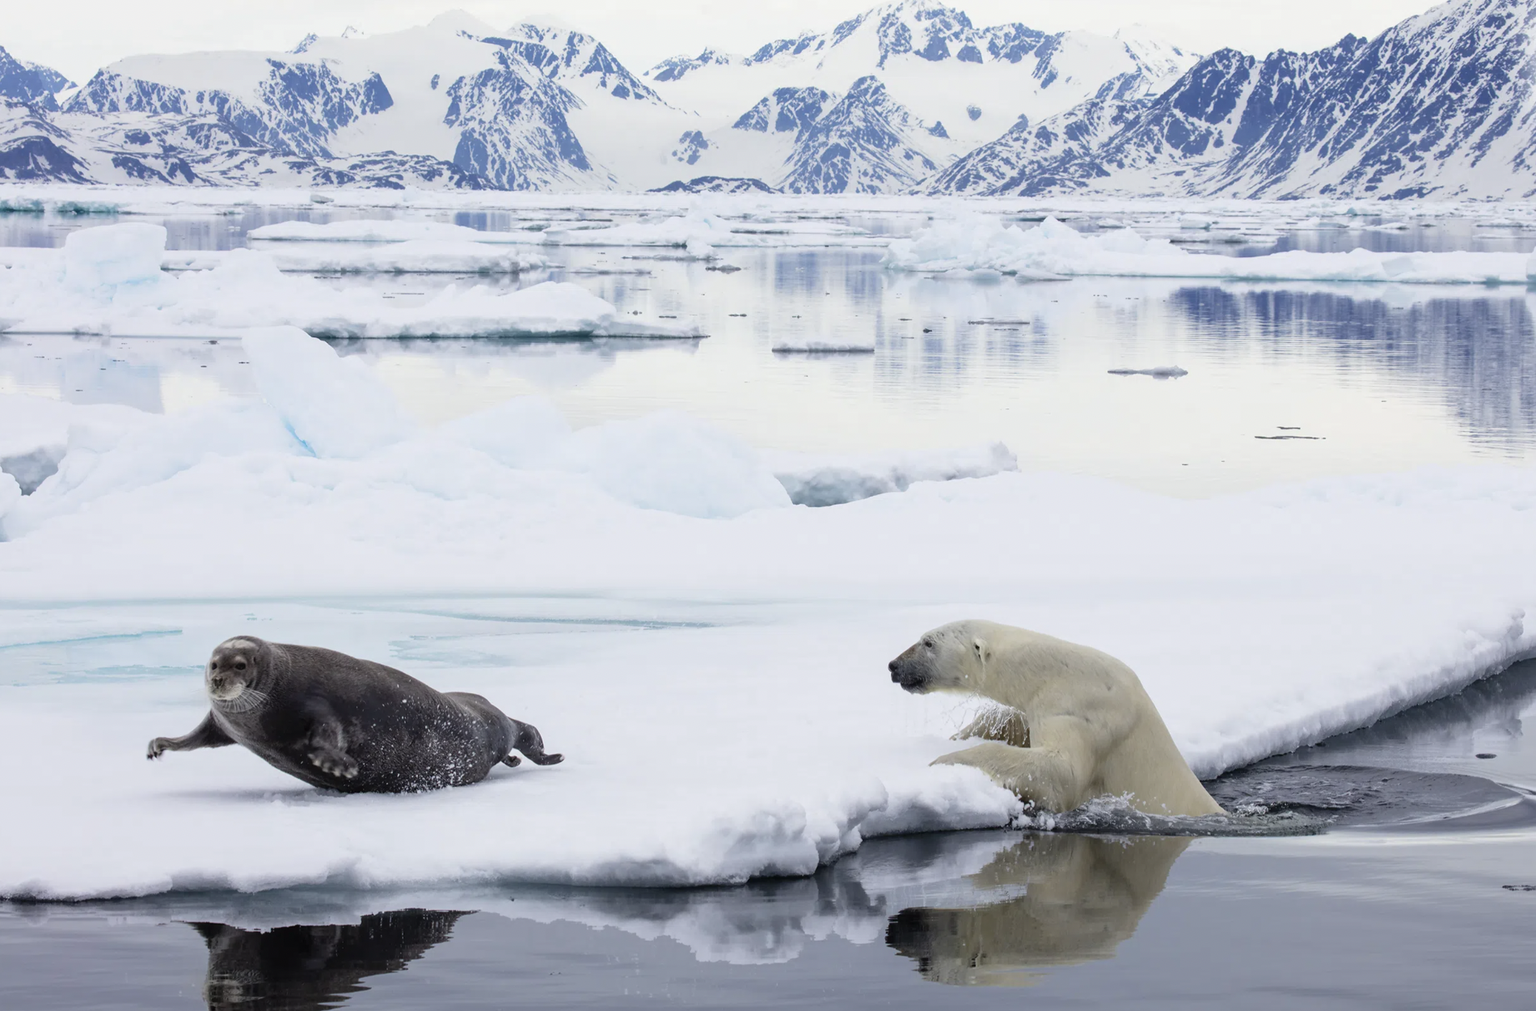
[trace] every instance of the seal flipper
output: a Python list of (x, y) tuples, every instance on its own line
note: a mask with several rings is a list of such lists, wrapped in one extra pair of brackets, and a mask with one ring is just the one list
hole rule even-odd
[(228, 746), (235, 743), (214, 720), (211, 710), (204, 719), (194, 730), (183, 736), (174, 738), (157, 737), (150, 741), (147, 750), (147, 758), (152, 760), (157, 759), (166, 751), (179, 751)]
[[(540, 732), (532, 725), (507, 717), (507, 721), (512, 733), (512, 748), (520, 752), (536, 765), (545, 766), (557, 764), (563, 761), (563, 754), (546, 754)], [(516, 765), (515, 761), (505, 761), (509, 765)]]
[(306, 756), (312, 764), (328, 775), (346, 779), (356, 778), (359, 771), (359, 763), (346, 752), (342, 725), (323, 701), (316, 701), (307, 707), (315, 717), (308, 738), (309, 750)]

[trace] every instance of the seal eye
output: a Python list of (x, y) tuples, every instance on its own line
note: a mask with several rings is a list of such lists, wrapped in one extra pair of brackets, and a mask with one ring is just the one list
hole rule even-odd
[(234, 665), (236, 670), (244, 671), (247, 666), (246, 662), (243, 660), (238, 660)]

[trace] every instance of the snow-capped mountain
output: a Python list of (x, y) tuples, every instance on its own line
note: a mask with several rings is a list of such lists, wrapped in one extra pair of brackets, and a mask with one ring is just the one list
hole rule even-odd
[(707, 49), (695, 58), (675, 57), (654, 66), (646, 75), (668, 103), (696, 111), (708, 122), (731, 117), (780, 88), (813, 86), (842, 95), (864, 76), (877, 75), (892, 99), (927, 124), (942, 124), (954, 156), (994, 138), (1024, 116), (1034, 120), (1069, 109), (1109, 88), (1125, 98), (1159, 93), (1197, 60), (1176, 47), (1128, 32), (1112, 37), (1079, 31), (1048, 34), (1017, 23), (977, 28), (964, 12), (931, 0), (901, 0), (848, 19), (829, 31), (769, 42), (747, 57)]
[(19, 61), (0, 46), (0, 99), (9, 99), (26, 104), (37, 104), (46, 109), (56, 109), (55, 94), (73, 85), (67, 78), (52, 69), (35, 63)]
[[(803, 193), (879, 193), (905, 190), (937, 169), (935, 162), (910, 140), (913, 136), (932, 131), (901, 106), (891, 100), (884, 85), (873, 74), (859, 79), (833, 108), (802, 126), (791, 159), (791, 169), (783, 184), (785, 191)], [(788, 108), (781, 104), (774, 122), (777, 128)]]
[(1262, 60), (1226, 49), (1204, 58), (1164, 94), (1129, 111), (1120, 109), (1109, 129), (1086, 130), (1088, 143), (1032, 146), (1008, 135), (984, 147), (928, 184), (932, 191), (1033, 194), (1062, 191), (1286, 197), (1313, 195), (1404, 197), (1429, 195), (1528, 196), (1536, 192), (1536, 3), (1531, 0), (1457, 0), (1410, 19), (1369, 40), (1350, 35), (1331, 47), (1305, 55), (1278, 50)]
[(426, 26), (380, 35), (309, 36), (291, 52), (238, 52), (132, 57), (103, 68), (78, 88), (53, 71), (0, 54), (0, 179), (117, 182), (588, 189), (1005, 194), (1083, 193), (1290, 196), (1536, 195), (1536, 0), (1454, 0), (1368, 40), (1352, 36), (1316, 53), (1275, 52), (1262, 59), (1226, 49), (1201, 58), (1138, 34), (1044, 33), (1017, 23), (977, 28), (965, 13), (932, 0), (905, 0), (875, 8), (834, 27), (768, 43), (746, 57), (711, 49), (633, 74), (602, 41), (578, 31), (528, 23), (499, 31), (463, 13), (443, 15)]

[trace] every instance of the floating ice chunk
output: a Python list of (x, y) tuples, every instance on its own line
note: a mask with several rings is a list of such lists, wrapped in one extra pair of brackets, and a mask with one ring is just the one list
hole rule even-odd
[(74, 230), (66, 236), (64, 247), (65, 285), (77, 291), (92, 292), (104, 288), (159, 280), (168, 231), (159, 224), (132, 222)]
[(788, 336), (776, 338), (771, 349), (774, 353), (871, 353), (875, 351), (875, 338), (873, 334), (863, 335), (854, 335), (834, 337), (814, 336)]
[(888, 268), (948, 275), (962, 272), (979, 277), (992, 270), (1026, 279), (1044, 279), (1054, 276), (1180, 277), (1259, 281), (1295, 280), (1430, 284), (1526, 284), (1528, 278), (1526, 256), (1512, 253), (1450, 252), (1380, 253), (1359, 248), (1347, 253), (1318, 253), (1296, 250), (1251, 257), (1234, 257), (1187, 251), (1166, 240), (1147, 240), (1129, 228), (1087, 236), (1054, 218), (1046, 218), (1039, 226), (1026, 230), (978, 216), (937, 222), (910, 238), (891, 241), (884, 260)]
[(416, 240), (527, 244), (541, 242), (540, 232), (515, 232), (484, 231), (462, 226), (438, 222), (385, 219), (381, 220), (354, 220), (325, 223), (290, 221), (261, 226), (246, 233), (249, 239), (259, 242), (343, 242), (392, 243)]
[(478, 285), (463, 289), (451, 284), (422, 306), (402, 306), (369, 288), (337, 288), (318, 279), (282, 274), (273, 256), (249, 250), (233, 250), (212, 269), (159, 275), (153, 282), (103, 289), (85, 297), (59, 285), (44, 257), (20, 260), (27, 282), (0, 287), (0, 313), (11, 326), (38, 332), (109, 333), (119, 335), (194, 336), (235, 336), (253, 326), (297, 326), (316, 336), (356, 338), (423, 337), (528, 337), (532, 336), (694, 338), (703, 336), (697, 325), (621, 315), (612, 304), (569, 282), (547, 282), (508, 292)]
[(1017, 457), (1002, 442), (954, 450), (912, 451), (853, 457), (835, 457), (779, 452), (768, 454), (769, 464), (794, 504), (821, 507), (841, 504), (888, 493), (906, 491), (913, 483), (987, 477), (1018, 470)]
[(1180, 367), (1170, 365), (1139, 369), (1120, 368), (1108, 370), (1108, 374), (1121, 376), (1142, 375), (1149, 376), (1160, 379), (1177, 378), (1188, 375), (1187, 371)]
[(295, 438), (318, 457), (360, 458), (413, 435), (415, 426), (404, 416), (395, 397), (362, 360), (341, 358), (332, 347), (294, 327), (249, 330), (242, 338), (263, 400), (274, 409)]
[(280, 271), (347, 273), (450, 273), (517, 274), (550, 266), (548, 258), (536, 252), (508, 245), (456, 239), (417, 239), (374, 246), (362, 246), (336, 243), (274, 244), (269, 253)]

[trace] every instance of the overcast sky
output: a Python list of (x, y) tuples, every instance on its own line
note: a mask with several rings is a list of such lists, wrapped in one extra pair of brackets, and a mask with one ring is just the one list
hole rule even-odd
[[(671, 55), (696, 52), (706, 46), (747, 53), (764, 42), (810, 30), (825, 30), (843, 18), (876, 5), (872, 0), (752, 0), (748, 3), (713, 0), (509, 0), (452, 3), (417, 0), (81, 0), (55, 4), (24, 0), (3, 0), (8, 9), (0, 22), (0, 44), (19, 58), (48, 64), (81, 82), (106, 62), (137, 53), (239, 48), (288, 50), (307, 33), (337, 34), (350, 24), (373, 34), (424, 23), (443, 10), (461, 8), (500, 28), (526, 20), (554, 20), (595, 34), (636, 73)], [(1170, 40), (1199, 52), (1230, 46), (1261, 54), (1276, 48), (1318, 49), (1351, 32), (1369, 36), (1432, 5), (1426, 0), (1290, 0), (1262, 3), (1216, 0), (956, 0), (978, 26), (1017, 21), (1045, 30), (1084, 28), (1106, 32), (1138, 23), (1153, 27)], [(540, 17), (554, 9), (558, 18)]]

